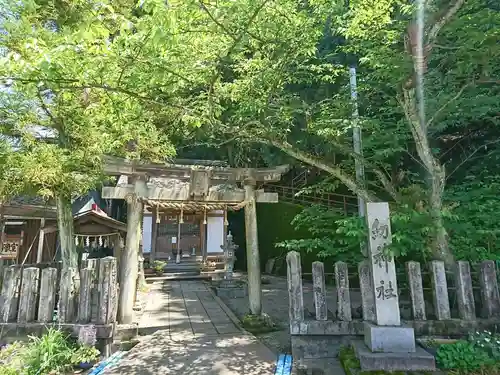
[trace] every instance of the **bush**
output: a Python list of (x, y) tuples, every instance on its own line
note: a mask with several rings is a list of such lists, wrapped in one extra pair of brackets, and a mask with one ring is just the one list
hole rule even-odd
[(461, 340), (451, 344), (445, 344), (440, 346), (437, 352), (436, 357), (437, 364), (440, 368), (457, 370), (463, 373), (479, 370), (497, 370), (500, 363), (500, 335), (495, 335), (488, 331), (474, 333), (469, 336), (468, 340)]
[(167, 264), (167, 262), (163, 261), (155, 260), (152, 265), (152, 269), (158, 274), (160, 274), (164, 272), (164, 268)]
[(488, 356), (488, 354), (473, 343), (463, 340), (454, 343), (441, 345), (438, 350), (436, 356), (438, 367), (445, 369), (452, 369), (469, 371), (478, 369), (484, 366), (492, 365), (494, 364), (494, 360)]
[(272, 320), (270, 316), (264, 313), (261, 315), (256, 315), (248, 314), (243, 317), (242, 322), (243, 327), (248, 331), (254, 334), (263, 334), (275, 331), (277, 331), (279, 328)]
[(93, 347), (85, 345), (79, 345), (66, 334), (59, 330), (50, 328), (42, 337), (30, 337), (29, 343), (15, 343), (7, 346), (0, 350), (0, 374), (5, 375), (41, 375), (57, 373), (63, 373), (74, 366), (84, 362), (92, 362), (98, 359), (99, 355), (99, 351)]
[(82, 345), (75, 350), (72, 355), (71, 360), (72, 365), (78, 365), (84, 363), (91, 363), (98, 359), (100, 352), (95, 347), (86, 345)]
[(36, 337), (32, 336), (24, 354), (24, 365), (27, 369), (26, 375), (32, 375), (45, 374), (54, 371), (61, 371), (67, 368), (71, 363), (71, 358), (74, 350), (67, 335), (61, 331), (54, 329), (49, 329), (48, 332), (41, 337)]

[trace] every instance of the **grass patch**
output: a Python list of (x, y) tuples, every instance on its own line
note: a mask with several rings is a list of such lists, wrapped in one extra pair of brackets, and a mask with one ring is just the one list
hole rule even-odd
[(258, 334), (262, 334), (277, 331), (280, 329), (272, 320), (268, 314), (256, 315), (248, 314), (243, 317), (242, 322), (242, 326), (248, 331), (256, 335)]
[(141, 341), (135, 338), (133, 338), (128, 340), (122, 341), (120, 343), (120, 350), (123, 351), (128, 351), (130, 350), (138, 344)]
[(261, 280), (261, 284), (263, 285), (267, 285), (271, 284), (271, 279), (268, 277), (262, 277)]
[[(438, 355), (437, 362), (440, 374), (449, 375), (500, 375), (500, 368), (499, 364), (490, 364), (484, 357), (478, 356), (477, 352), (468, 357), (466, 353), (468, 349), (464, 349), (465, 341), (458, 341), (457, 343), (451, 344), (443, 344), (440, 346), (445, 348), (441, 356), (445, 356), (451, 361), (460, 356), (460, 361), (465, 361), (467, 365), (472, 359), (472, 355), (477, 356), (474, 360), (474, 366), (469, 367), (461, 363), (464, 368), (450, 369), (440, 367), (439, 353)], [(407, 372), (401, 371), (391, 372), (379, 370), (380, 371), (362, 371), (359, 362), (352, 347), (342, 347), (339, 353), (339, 359), (346, 375), (395, 375), (418, 374), (427, 375), (434, 374), (434, 372)], [(439, 343), (429, 340), (428, 347), (434, 347), (439, 346)], [(481, 361), (484, 361), (485, 365), (475, 365)], [(453, 350), (448, 347), (453, 345)]]
[(353, 348), (345, 346), (346, 347), (342, 347), (339, 353), (339, 359), (345, 371), (346, 375), (384, 375), (388, 374), (395, 375), (406, 375), (406, 372), (400, 371), (393, 372), (379, 371), (361, 371), (361, 367), (358, 359), (357, 359)]

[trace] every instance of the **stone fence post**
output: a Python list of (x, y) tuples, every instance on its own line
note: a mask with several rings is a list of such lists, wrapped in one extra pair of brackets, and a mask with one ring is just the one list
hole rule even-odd
[(349, 286), (348, 267), (347, 263), (339, 261), (340, 262), (336, 262), (334, 268), (337, 292), (337, 309), (338, 311), (337, 316), (339, 320), (344, 321), (352, 321), (351, 303)]
[(481, 270), (480, 275), (480, 282), (482, 303), (484, 311), (481, 313), (487, 318), (500, 317), (500, 297), (497, 279), (496, 266), (494, 261), (483, 261), (480, 266)]
[(326, 298), (325, 276), (324, 273), (324, 263), (317, 261), (312, 263), (313, 290), (314, 294), (315, 314), (317, 320), (326, 321), (328, 316), (328, 312)]
[(303, 296), (302, 279), (301, 264), (300, 253), (292, 251), (286, 255), (289, 299), (289, 313), (290, 323), (304, 320), (304, 307)]

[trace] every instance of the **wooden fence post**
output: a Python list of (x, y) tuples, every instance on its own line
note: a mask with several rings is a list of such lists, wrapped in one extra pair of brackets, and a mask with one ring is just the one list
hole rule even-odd
[(59, 294), (58, 309), (58, 321), (61, 323), (69, 323), (73, 322), (75, 315), (77, 297), (79, 286), (79, 279), (78, 270), (75, 268), (70, 268), (66, 269), (62, 268), (61, 273)]
[(92, 295), (95, 284), (94, 280), (95, 270), (91, 268), (85, 268), (80, 270), (80, 289), (78, 305), (78, 323), (87, 323), (91, 321), (92, 315)]
[(1, 322), (5, 323), (16, 320), (17, 316), (18, 308), (18, 299), (21, 277), (21, 268), (17, 266), (11, 266), (4, 269), (4, 278), (3, 280), (0, 304), (1, 314)]
[(33, 322), (35, 319), (36, 307), (38, 292), (39, 272), (39, 268), (33, 267), (28, 267), (23, 270), (22, 275), (22, 281), (19, 299), (19, 309), (17, 319), (17, 323), (26, 323)]
[(58, 272), (56, 268), (46, 268), (41, 271), (40, 292), (40, 301), (38, 309), (38, 322), (45, 323), (52, 322), (54, 315), (55, 302), (57, 287), (57, 280)]
[(100, 324), (104, 324), (113, 323), (115, 320), (117, 307), (117, 268), (116, 259), (113, 257), (106, 257), (99, 260), (99, 279), (98, 283), (99, 297), (99, 306), (97, 318), (97, 322)]

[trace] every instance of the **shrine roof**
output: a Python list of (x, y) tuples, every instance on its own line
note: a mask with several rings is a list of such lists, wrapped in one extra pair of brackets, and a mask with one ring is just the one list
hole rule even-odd
[[(104, 157), (104, 171), (109, 175), (120, 176), (127, 175), (165, 177), (183, 179), (189, 179), (193, 171), (209, 171), (211, 180), (218, 180), (241, 181), (251, 179), (258, 181), (272, 182), (279, 181), (282, 175), (289, 170), (289, 165), (282, 165), (270, 168), (234, 168), (227, 166), (225, 162), (219, 163), (212, 161), (191, 161), (191, 164), (182, 164), (162, 163), (152, 163), (143, 161), (131, 160), (113, 157)], [(188, 161), (180, 159), (180, 161)]]
[(224, 167), (228, 168), (229, 167), (228, 163), (224, 161), (214, 160), (209, 160), (187, 159), (168, 159), (167, 158), (166, 163), (171, 165), (188, 166), (195, 166), (218, 167)]

